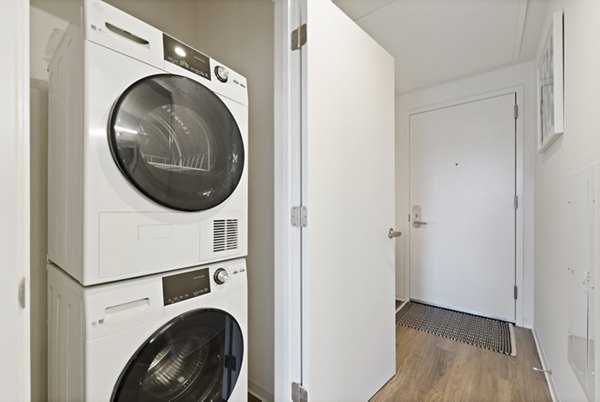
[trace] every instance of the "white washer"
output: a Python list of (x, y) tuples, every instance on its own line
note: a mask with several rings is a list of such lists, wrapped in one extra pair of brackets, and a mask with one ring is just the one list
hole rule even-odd
[(210, 262), (242, 257), (247, 254), (247, 129), (248, 109), (246, 78), (149, 25), (99, 0), (83, 0), (72, 14), (82, 16), (82, 20), (71, 22), (50, 64), (49, 139), (49, 259), (84, 285), (89, 285), (151, 274)]
[(247, 357), (245, 340), (247, 336), (247, 289), (245, 261), (241, 259), (200, 267), (107, 284), (84, 287), (53, 265), (48, 266), (48, 287), (49, 401), (69, 402), (74, 401), (102, 402), (139, 401), (247, 401)]

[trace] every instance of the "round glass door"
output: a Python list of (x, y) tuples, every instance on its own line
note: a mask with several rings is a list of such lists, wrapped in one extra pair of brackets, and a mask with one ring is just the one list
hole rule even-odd
[(153, 334), (138, 350), (130, 360), (121, 375), (113, 392), (112, 402), (147, 402), (220, 401), (227, 401), (232, 393), (239, 375), (243, 357), (243, 342), (241, 330), (235, 319), (226, 312), (210, 309), (202, 309), (189, 312), (176, 317)]
[(199, 211), (209, 209), (225, 201), (233, 192), (241, 179), (244, 163), (244, 146), (239, 128), (231, 112), (219, 97), (200, 83), (186, 77), (165, 74), (147, 77), (135, 83), (125, 91), (116, 103), (111, 114), (109, 128), (109, 142), (114, 159), (126, 178), (140, 191), (155, 202), (172, 209), (186, 211)]

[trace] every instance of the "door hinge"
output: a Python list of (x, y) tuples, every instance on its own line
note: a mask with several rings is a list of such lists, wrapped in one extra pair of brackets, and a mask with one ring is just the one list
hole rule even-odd
[(515, 284), (514, 289), (514, 298), (515, 300), (518, 299), (518, 288)]
[(518, 119), (519, 115), (519, 107), (518, 105), (514, 105), (514, 110), (513, 115), (514, 113), (514, 119)]
[(517, 210), (519, 206), (519, 198), (516, 194), (514, 197), (514, 209)]
[(308, 397), (307, 390), (302, 387), (299, 383), (293, 382), (292, 383), (292, 401), (295, 402), (308, 402)]
[(307, 208), (304, 206), (296, 206), (291, 208), (291, 225), (294, 227), (298, 227), (303, 228), (307, 227)]
[(19, 304), (22, 309), (25, 309), (27, 304), (26, 303), (26, 278), (22, 277), (19, 282), (18, 287), (18, 298)]
[(291, 33), (291, 51), (299, 49), (306, 44), (307, 40), (307, 24), (303, 24)]

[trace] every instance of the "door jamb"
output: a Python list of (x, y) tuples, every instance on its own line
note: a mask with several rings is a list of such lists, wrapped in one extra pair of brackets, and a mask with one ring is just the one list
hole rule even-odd
[(290, 34), (300, 23), (300, 0), (275, 0), (274, 84), (275, 111), (274, 116), (274, 235), (274, 347), (275, 351), (274, 374), (274, 400), (281, 401), (291, 400), (291, 382), (302, 382), (301, 354), (302, 350), (301, 327), (301, 278), (301, 230), (292, 226), (290, 220), (291, 207), (301, 206), (301, 137), (300, 70), (300, 52), (290, 50)]
[(0, 78), (3, 90), (0, 96), (0, 117), (4, 134), (4, 144), (7, 151), (0, 162), (1, 169), (0, 182), (2, 186), (2, 195), (0, 201), (3, 229), (0, 235), (0, 251), (3, 257), (2, 272), (0, 283), (0, 313), (5, 329), (0, 336), (0, 341), (12, 350), (3, 357), (0, 367), (0, 384), (5, 400), (29, 401), (31, 397), (30, 382), (30, 300), (29, 295), (30, 269), (30, 172), (29, 127), (30, 123), (29, 108), (29, 6), (29, 1), (15, 1), (4, 4), (5, 12), (0, 15), (0, 31), (7, 40), (6, 51), (8, 55), (0, 68)]
[[(519, 200), (516, 216), (516, 225), (515, 248), (516, 257), (515, 276), (515, 284), (518, 289), (518, 297), (515, 304), (515, 323), (519, 326), (524, 326), (525, 294), (531, 290), (524, 287), (524, 244), (525, 240), (524, 215), (524, 208), (526, 204), (524, 196), (524, 159), (525, 155), (524, 124), (524, 87), (521, 85), (483, 93), (471, 96), (459, 98), (449, 101), (406, 110), (406, 128), (410, 142), (410, 116), (416, 114), (471, 102), (475, 102), (493, 97), (515, 93), (519, 112), (515, 127), (516, 131), (516, 194)], [(408, 232), (408, 244), (405, 262), (405, 293), (410, 301), (410, 249), (411, 234)], [(408, 210), (405, 216), (409, 216), (411, 203), (410, 184), (408, 182)], [(410, 161), (408, 177), (410, 182)], [(408, 154), (410, 159), (410, 148)]]

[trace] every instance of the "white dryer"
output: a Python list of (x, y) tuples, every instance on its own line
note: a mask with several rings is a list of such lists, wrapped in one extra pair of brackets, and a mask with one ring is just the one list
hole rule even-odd
[(245, 263), (242, 259), (113, 283), (84, 287), (53, 265), (48, 266), (48, 288), (49, 402), (99, 402), (226, 401), (239, 402), (247, 400), (247, 358), (245, 341), (247, 336), (247, 290)]
[(248, 100), (246, 79), (229, 68), (153, 27), (99, 0), (84, 0), (69, 3), (81, 8), (70, 14), (82, 16), (80, 21), (71, 22), (50, 64), (49, 117), (49, 259), (85, 285), (114, 281), (211, 262), (242, 257), (247, 254), (247, 138)]

